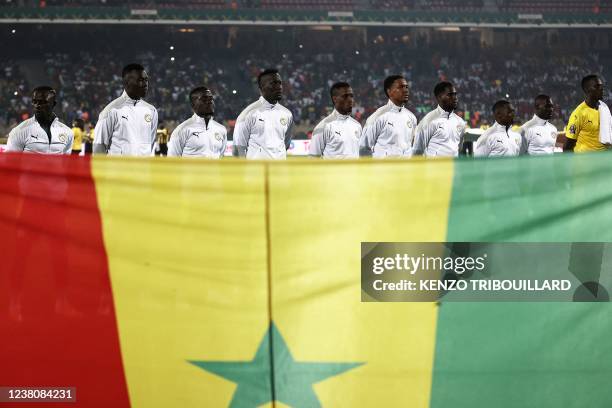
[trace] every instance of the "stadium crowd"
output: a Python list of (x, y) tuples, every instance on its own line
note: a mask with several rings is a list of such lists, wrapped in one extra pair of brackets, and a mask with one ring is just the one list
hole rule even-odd
[[(439, 52), (386, 49), (360, 51), (344, 50), (340, 52), (311, 54), (297, 51), (291, 54), (283, 54), (278, 61), (253, 54), (234, 58), (227, 56), (212, 59), (208, 57), (160, 58), (148, 53), (138, 56), (137, 60), (147, 68), (152, 85), (147, 99), (158, 108), (160, 119), (165, 122), (179, 122), (191, 114), (187, 93), (197, 85), (206, 85), (216, 96), (217, 118), (231, 128), (239, 112), (259, 95), (254, 79), (263, 66), (277, 66), (284, 78), (284, 104), (292, 111), (297, 125), (312, 126), (330, 110), (329, 89), (332, 83), (340, 80), (350, 82), (355, 92), (355, 117), (362, 123), (385, 99), (381, 82), (387, 75), (398, 73), (406, 76), (411, 89), (410, 108), (420, 119), (435, 103), (432, 92), (433, 85), (440, 80), (451, 80), (459, 91), (459, 109), (472, 128), (490, 122), (490, 106), (496, 99), (510, 99), (517, 107), (517, 121), (522, 122), (531, 118), (533, 97), (543, 92), (551, 95), (558, 108), (555, 123), (560, 127), (567, 121), (570, 112), (582, 96), (578, 81), (588, 72), (601, 73), (604, 78), (612, 78), (611, 64), (597, 53), (581, 56), (550, 55), (543, 59), (541, 55), (505, 55), (497, 49), (483, 49), (467, 53), (443, 55)], [(101, 109), (121, 92), (121, 65), (111, 55), (84, 53), (45, 55), (44, 65), (50, 82), (58, 87), (58, 112), (69, 124), (76, 118), (83, 118), (86, 122), (97, 117)], [(17, 66), (9, 62), (3, 65), (4, 73), (0, 109), (3, 113), (3, 124), (10, 127), (27, 115), (31, 84), (26, 84)]]
[(24, 77), (18, 64), (14, 61), (9, 60), (0, 62), (0, 129), (17, 122), (23, 119), (22, 114), (29, 114), (30, 106), (29, 104), (31, 95), (30, 94), (31, 89), (28, 85)]

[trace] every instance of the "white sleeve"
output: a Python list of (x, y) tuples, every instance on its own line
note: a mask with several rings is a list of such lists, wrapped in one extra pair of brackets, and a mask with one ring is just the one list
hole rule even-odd
[(474, 156), (477, 157), (484, 157), (489, 156), (491, 150), (490, 146), (489, 141), (490, 138), (486, 135), (482, 134), (478, 139), (474, 148)]
[(221, 159), (224, 157), (226, 148), (227, 148), (227, 131), (224, 126), (223, 129), (223, 134), (222, 132), (223, 137), (223, 141), (220, 152), (219, 153), (219, 158)]
[(168, 151), (167, 155), (170, 157), (182, 157), (185, 142), (182, 136), (183, 132), (182, 133), (183, 127), (178, 127), (173, 130), (168, 143)]
[(154, 107), (153, 112), (153, 116), (151, 124), (152, 124), (151, 133), (151, 154), (153, 157), (154, 153), (154, 146), (156, 142), (157, 138), (158, 117), (158, 113), (156, 109)]
[(26, 140), (24, 136), (27, 132), (20, 132), (17, 128), (13, 128), (9, 134), (7, 142), (7, 147), (6, 151), (18, 152), (22, 152), (25, 150)]
[(251, 113), (241, 120), (237, 120), (234, 130), (233, 135), (233, 142), (234, 146), (240, 146), (246, 148), (248, 145), (254, 116)]
[(418, 126), (418, 121), (415, 115), (413, 114), (412, 113), (413, 130), (411, 133), (411, 139), (409, 142), (409, 147), (412, 151), (412, 146), (414, 143), (414, 141), (416, 129)]
[(465, 137), (465, 135), (467, 127), (467, 123), (465, 121), (463, 124), (463, 127), (460, 133), (459, 139), (458, 150), (458, 155), (461, 155)]
[(431, 124), (433, 122), (427, 122), (425, 125), (423, 121), (417, 126), (416, 130), (412, 150), (414, 155), (423, 155), (427, 146), (432, 135)]
[(309, 155), (315, 157), (321, 157), (325, 148), (325, 144), (324, 131), (327, 126), (323, 126), (314, 129), (309, 147)]
[(116, 113), (113, 109), (109, 111), (101, 113), (94, 130), (94, 134), (93, 149), (94, 153), (101, 153), (106, 154), (111, 146), (113, 131), (116, 121)]
[(285, 141), (284, 139), (286, 150), (289, 150), (291, 143), (291, 142), (293, 135), (294, 126), (293, 115), (291, 114), (290, 118), (290, 122), (285, 134)]
[(522, 126), (519, 130), (519, 131), (521, 138), (521, 144), (520, 148), (519, 155), (523, 155), (527, 154), (529, 141), (528, 143), (528, 135), (529, 129), (524, 129)]
[(69, 139), (67, 144), (63, 153), (66, 154), (71, 154), (74, 140), (74, 133), (71, 129), (68, 134)]
[(380, 120), (377, 119), (369, 123), (366, 120), (366, 124), (363, 129), (360, 139), (360, 156), (368, 156), (372, 154), (372, 150), (379, 136), (380, 132), (379, 126)]

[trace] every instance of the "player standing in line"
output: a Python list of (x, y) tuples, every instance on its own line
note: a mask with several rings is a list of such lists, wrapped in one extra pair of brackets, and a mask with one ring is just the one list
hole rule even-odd
[(375, 158), (398, 157), (409, 157), (413, 154), (411, 147), (417, 122), (416, 116), (405, 107), (409, 97), (409, 91), (408, 84), (405, 78), (399, 75), (391, 75), (384, 80), (384, 92), (389, 99), (386, 105), (376, 110), (367, 120), (360, 139), (360, 156), (371, 156)]
[(453, 84), (449, 82), (439, 82), (434, 89), (434, 94), (438, 103), (438, 107), (434, 110), (430, 112), (422, 119), (417, 128), (413, 146), (413, 155), (424, 155), (428, 157), (454, 157), (458, 156), (463, 141), (463, 137), (466, 127), (466, 122), (456, 114), (454, 112), (458, 105), (458, 101), (457, 92)]
[(581, 152), (606, 150), (606, 146), (600, 142), (599, 137), (600, 126), (599, 103), (603, 96), (603, 81), (596, 75), (587, 75), (582, 80), (581, 85), (585, 95), (585, 99), (572, 113), (565, 132), (567, 138), (563, 150), (566, 152), (570, 151)]
[(233, 134), (234, 152), (235, 156), (251, 159), (285, 159), (291, 142), (293, 123), (293, 117), (291, 112), (279, 103), (282, 98), (282, 79), (277, 69), (266, 69), (258, 75), (257, 81), (261, 95), (259, 99), (245, 108), (237, 118)]
[[(71, 177), (66, 171), (70, 163), (66, 160), (42, 161), (40, 172), (28, 167), (17, 176), (15, 200), (9, 200), (5, 210), (15, 235), (9, 239), (11, 247), (3, 250), (13, 253), (3, 267), (6, 271), (10, 290), (8, 291), (9, 315), (13, 320), (23, 321), (24, 288), (29, 280), (33, 257), (39, 257), (41, 248), (53, 247), (53, 242), (70, 236), (69, 223), (66, 214), (66, 194), (68, 187), (67, 178)], [(73, 131), (59, 120), (52, 109), (56, 106), (56, 91), (48, 85), (34, 88), (32, 95), (33, 117), (22, 122), (9, 133), (7, 144), (7, 152), (24, 152), (51, 155), (71, 154), (73, 142)], [(47, 270), (51, 272), (54, 286), (48, 288), (55, 301), (55, 312), (64, 314), (70, 311), (67, 300), (67, 292), (68, 244), (64, 242), (57, 251), (48, 251), (43, 262), (49, 265)]]
[(7, 142), (7, 151), (38, 153), (43, 154), (71, 154), (74, 136), (72, 130), (67, 126), (59, 121), (53, 110), (56, 105), (56, 91), (52, 88), (48, 86), (41, 86), (34, 89), (32, 95), (32, 103), (34, 116), (24, 121), (14, 128), (9, 134)]
[(521, 126), (519, 132), (522, 138), (521, 149), (521, 154), (538, 155), (553, 154), (557, 138), (557, 128), (549, 122), (553, 115), (554, 109), (554, 105), (552, 99), (547, 95), (540, 94), (536, 97), (534, 103), (535, 112), (533, 118)]
[(93, 149), (95, 154), (146, 156), (153, 156), (158, 122), (158, 114), (156, 108), (142, 99), (146, 96), (148, 90), (149, 78), (143, 66), (139, 64), (129, 64), (123, 68), (122, 74), (124, 91), (121, 96), (106, 106), (100, 114), (95, 128)]
[(330, 88), (330, 93), (334, 108), (333, 112), (325, 118), (314, 128), (311, 141), (309, 145), (309, 155), (313, 157), (321, 157), (329, 159), (359, 158), (359, 140), (362, 129), (360, 123), (350, 116), (352, 112), (354, 100), (354, 94), (350, 85), (345, 82), (337, 82)]
[(521, 148), (521, 136), (511, 129), (514, 120), (515, 110), (511, 103), (504, 100), (500, 100), (495, 103), (492, 109), (495, 119), (494, 125), (485, 131), (477, 140), (474, 151), (474, 155), (478, 157), (501, 156), (518, 156)]
[(189, 96), (192, 109), (194, 113), (192, 117), (181, 123), (172, 133), (169, 144), (168, 152), (168, 156), (197, 157), (201, 157), (213, 159), (218, 159), (223, 157), (227, 143), (227, 132), (224, 126), (213, 120), (214, 110), (215, 106), (212, 93), (207, 87), (199, 87), (192, 90)]

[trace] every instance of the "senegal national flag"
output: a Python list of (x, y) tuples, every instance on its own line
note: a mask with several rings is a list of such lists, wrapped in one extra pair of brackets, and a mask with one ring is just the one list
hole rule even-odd
[[(612, 155), (603, 153), (499, 160), (321, 161), (262, 162), (60, 157), (0, 154), (0, 387), (76, 387), (76, 403), (55, 403), (48, 406), (90, 407), (250, 407), (555, 408), (612, 408), (612, 309), (604, 303), (361, 303), (360, 254), (362, 242), (612, 242)], [(0, 403), (4, 406), (47, 406), (41, 403)]]

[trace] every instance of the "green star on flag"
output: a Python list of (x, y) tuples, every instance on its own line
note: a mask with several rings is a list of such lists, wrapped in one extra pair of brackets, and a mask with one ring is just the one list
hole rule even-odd
[[(230, 404), (230, 408), (251, 408), (274, 401), (280, 402), (295, 408), (306, 407), (317, 407), (321, 405), (313, 389), (312, 384), (340, 374), (364, 364), (365, 363), (337, 363), (303, 362), (295, 361), (286, 343), (274, 323), (271, 323), (262, 340), (253, 359), (249, 361), (234, 361), (228, 362), (191, 360), (190, 363), (200, 368), (236, 383), (237, 387)], [(271, 372), (271, 361), (275, 369)], [(270, 387), (274, 380), (275, 388)], [(271, 344), (274, 351), (271, 355)]]

